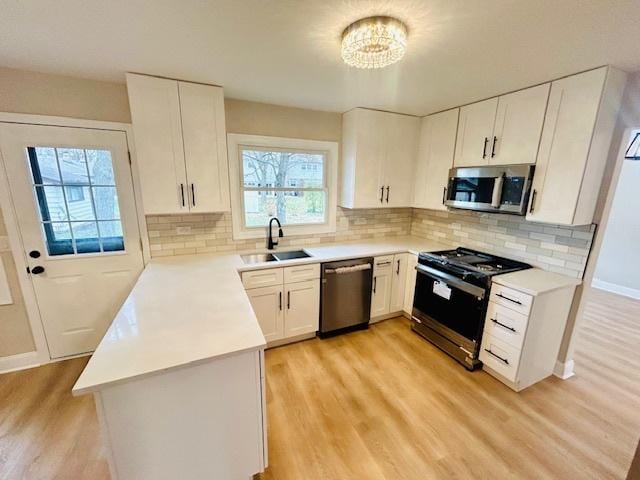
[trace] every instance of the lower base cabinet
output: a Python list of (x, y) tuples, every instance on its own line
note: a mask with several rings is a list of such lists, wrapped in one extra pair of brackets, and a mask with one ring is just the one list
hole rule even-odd
[(371, 306), (370, 318), (374, 319), (396, 313), (402, 312), (404, 308), (406, 287), (408, 259), (409, 255), (405, 253), (381, 256), (374, 258)]
[[(275, 342), (282, 343), (287, 339), (295, 339), (306, 334), (311, 334), (317, 331), (319, 326), (320, 278), (319, 264), (315, 264), (273, 269), (243, 272), (243, 281), (246, 291), (268, 345)], [(248, 288), (256, 285), (264, 285), (256, 288)], [(288, 279), (295, 279), (295, 282), (287, 282)]]
[(412, 313), (415, 292), (416, 278), (417, 273), (415, 268), (418, 263), (418, 255), (414, 254), (407, 254), (406, 281), (403, 311), (410, 317)]
[(483, 363), (483, 369), (514, 390), (519, 391), (549, 376), (553, 373), (575, 290), (575, 285), (543, 292), (533, 295), (499, 284), (500, 276), (497, 276), (492, 285), (479, 358)]

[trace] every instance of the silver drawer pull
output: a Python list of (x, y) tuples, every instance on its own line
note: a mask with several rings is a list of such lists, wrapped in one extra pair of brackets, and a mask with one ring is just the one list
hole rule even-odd
[(501, 357), (490, 350), (485, 348), (484, 350), (496, 358), (504, 363), (504, 364), (509, 365), (509, 361), (506, 359)]
[(497, 293), (496, 296), (504, 299), (519, 305), (522, 305), (522, 302), (513, 299), (505, 296), (500, 293)]
[(491, 321), (498, 325), (515, 333), (517, 333), (517, 331), (515, 329), (500, 322), (496, 319), (492, 318), (490, 318)]

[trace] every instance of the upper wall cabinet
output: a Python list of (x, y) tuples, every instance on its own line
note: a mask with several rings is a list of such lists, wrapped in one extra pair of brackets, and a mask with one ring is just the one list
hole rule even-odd
[(490, 165), (535, 164), (549, 92), (549, 83), (461, 107), (460, 112), (454, 166), (458, 167)]
[(610, 67), (605, 67), (557, 80), (552, 83), (533, 183), (527, 220), (564, 225), (583, 225), (592, 223), (614, 128), (620, 106), (627, 74)]
[(410, 207), (413, 199), (413, 172), (417, 151), (420, 120), (416, 117), (360, 108), (356, 108), (343, 115), (342, 159), (341, 168), (342, 187), (340, 205), (346, 208), (367, 208)]
[(438, 210), (446, 210), (444, 202), (448, 180), (449, 170), (453, 164), (459, 113), (460, 109), (457, 108), (422, 118), (421, 124), (418, 155), (415, 172), (415, 182), (413, 206), (417, 208), (422, 208)]
[(135, 74), (127, 74), (127, 85), (137, 152), (137, 159), (145, 214), (171, 214), (193, 212), (201, 213), (226, 211), (230, 210), (223, 93), (222, 88), (208, 85), (198, 84)]

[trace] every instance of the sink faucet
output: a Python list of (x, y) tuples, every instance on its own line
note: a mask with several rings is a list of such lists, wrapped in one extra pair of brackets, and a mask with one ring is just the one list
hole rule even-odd
[(280, 221), (276, 217), (272, 217), (269, 222), (268, 233), (268, 237), (267, 248), (272, 251), (278, 244), (278, 240), (273, 241), (272, 224), (274, 220), (278, 225), (278, 237), (282, 238), (284, 236), (283, 233)]

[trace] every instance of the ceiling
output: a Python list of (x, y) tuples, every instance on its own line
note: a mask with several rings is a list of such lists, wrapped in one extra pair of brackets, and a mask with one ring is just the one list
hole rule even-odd
[[(0, 0), (0, 66), (104, 80), (123, 82), (126, 70), (223, 85), (227, 97), (331, 111), (343, 111), (359, 106), (423, 115), (609, 63), (629, 71), (640, 70), (640, 0), (247, 0), (58, 0), (52, 3), (35, 0)], [(340, 57), (340, 34), (348, 24), (360, 18), (379, 14), (396, 16), (409, 26), (408, 53), (399, 63), (383, 70), (363, 71), (345, 66)]]

